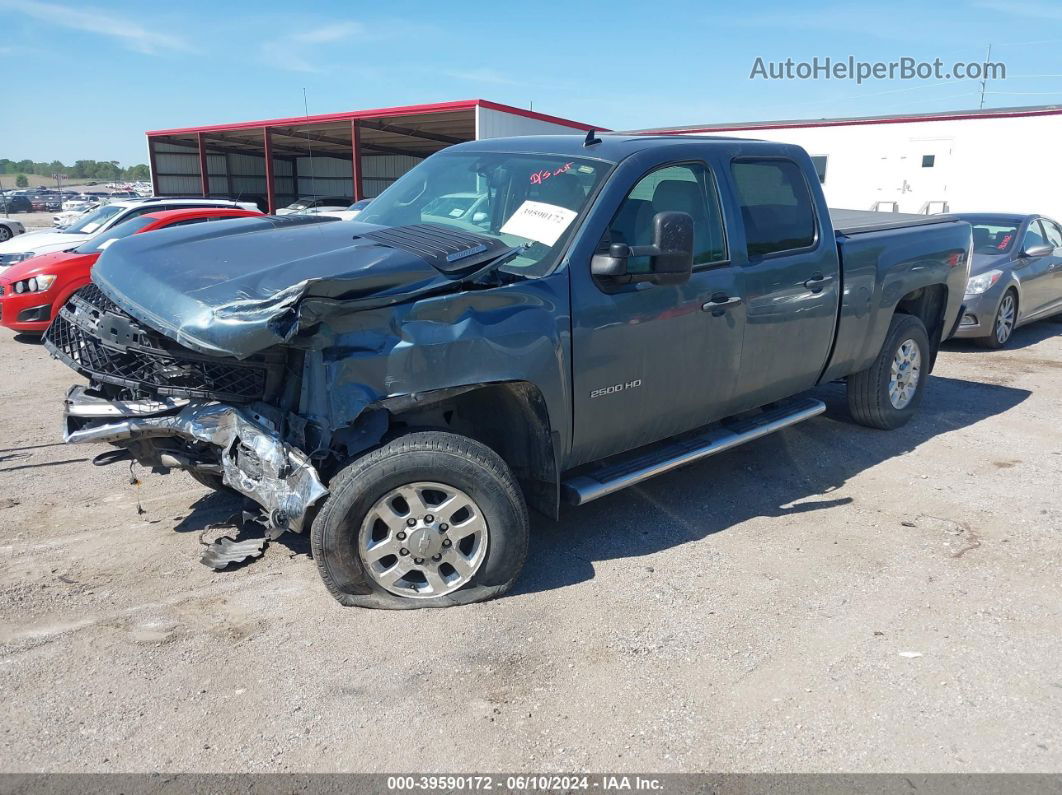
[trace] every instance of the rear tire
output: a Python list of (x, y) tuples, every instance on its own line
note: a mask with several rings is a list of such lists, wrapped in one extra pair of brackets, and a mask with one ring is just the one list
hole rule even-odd
[(894, 429), (906, 424), (917, 409), (924, 393), (930, 358), (930, 349), (927, 332), (921, 320), (914, 315), (898, 314), (894, 315), (880, 352), (872, 365), (865, 370), (849, 376), (847, 380), (847, 394), (850, 414), (857, 423), (879, 429)]
[(469, 438), (442, 431), (424, 431), (400, 437), (350, 463), (329, 483), (330, 493), (311, 527), (312, 553), (328, 591), (343, 605), (390, 609), (451, 606), (487, 600), (511, 588), (524, 564), (528, 550), (529, 522), (525, 501), (507, 465), (493, 450)]
[(999, 349), (1004, 347), (1010, 339), (1017, 324), (1018, 310), (1018, 298), (1015, 289), (1008, 289), (1004, 294), (993, 317), (991, 333), (985, 337), (978, 338), (977, 342), (988, 349)]

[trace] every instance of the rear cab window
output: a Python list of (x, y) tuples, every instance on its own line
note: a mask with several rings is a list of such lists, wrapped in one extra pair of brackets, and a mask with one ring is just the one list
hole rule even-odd
[(813, 248), (817, 241), (817, 224), (813, 200), (803, 172), (796, 162), (786, 159), (766, 158), (762, 159), (750, 158), (731, 161), (731, 169), (746, 237), (747, 253), (751, 260), (785, 252)]

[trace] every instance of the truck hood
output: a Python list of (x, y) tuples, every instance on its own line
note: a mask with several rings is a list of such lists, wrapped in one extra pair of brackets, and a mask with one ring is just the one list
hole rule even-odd
[(123, 311), (186, 347), (202, 353), (243, 358), (290, 339), (301, 329), (315, 324), (332, 312), (377, 307), (452, 288), (509, 249), (494, 239), (427, 225), (388, 228), (314, 215), (291, 215), (228, 220), (166, 229), (122, 239), (106, 249), (93, 269), (93, 280)]

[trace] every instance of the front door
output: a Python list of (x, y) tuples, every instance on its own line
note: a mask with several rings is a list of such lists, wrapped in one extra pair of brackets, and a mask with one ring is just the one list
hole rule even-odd
[(1021, 257), (1020, 253), (1033, 247), (1052, 243), (1042, 223), (1042, 219), (1035, 219), (1030, 222), (1023, 236), (1019, 256), (1014, 263), (1014, 272), (1021, 283), (1022, 288), (1019, 309), (1020, 317), (1024, 318), (1045, 312), (1058, 298), (1052, 276), (1056, 271), (1056, 263), (1062, 261), (1058, 255), (1062, 254), (1062, 249), (1056, 248), (1052, 254), (1034, 258)]
[(736, 386), (738, 410), (751, 409), (814, 387), (825, 366), (833, 340), (838, 309), (840, 273), (835, 239), (824, 234), (818, 219), (826, 210), (820, 207), (818, 213), (809, 186), (809, 176), (795, 161), (783, 158), (735, 159), (730, 168), (734, 195), (741, 212), (745, 249), (743, 257), (736, 256), (742, 270), (746, 318), (741, 364)]
[[(715, 176), (705, 163), (695, 162), (667, 165), (653, 170), (638, 181), (619, 208), (598, 248), (605, 251), (610, 244), (649, 245), (654, 214), (663, 211), (685, 211), (694, 218), (695, 244), (693, 273), (688, 281), (677, 285), (658, 285), (646, 282), (623, 285), (597, 279), (585, 289), (573, 290), (573, 341), (574, 429), (573, 464), (602, 458), (694, 428), (730, 413), (734, 375), (738, 370), (744, 326), (744, 307), (739, 300), (741, 273), (729, 260)], [(630, 271), (649, 270), (648, 257), (630, 259)], [(571, 265), (589, 271), (589, 261)]]
[(1041, 284), (1036, 290), (1040, 303), (1038, 311), (1046, 315), (1062, 309), (1062, 230), (1056, 222), (1046, 218), (1040, 218), (1039, 222), (1047, 243), (1053, 246), (1054, 250), (1052, 254), (1043, 258)]

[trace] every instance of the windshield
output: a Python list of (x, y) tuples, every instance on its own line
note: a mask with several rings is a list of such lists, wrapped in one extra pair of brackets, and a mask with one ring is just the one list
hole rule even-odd
[(501, 269), (507, 272), (535, 278), (549, 272), (573, 229), (575, 220), (610, 169), (611, 164), (593, 160), (555, 155), (456, 152), (434, 155), (396, 181), (359, 214), (358, 222), (391, 226), (431, 223), (497, 239), (511, 247), (522, 247), (522, 251)]
[(114, 216), (123, 211), (124, 208), (113, 205), (104, 205), (92, 212), (75, 220), (75, 222), (60, 231), (67, 233), (91, 234), (97, 231)]
[(96, 253), (103, 250), (110, 241), (122, 238), (134, 234), (157, 220), (146, 216), (140, 216), (124, 222), (116, 224), (107, 230), (96, 235), (83, 243), (75, 249), (75, 253), (84, 254)]
[(1013, 247), (1018, 231), (1018, 224), (1004, 219), (996, 219), (988, 221), (972, 223), (974, 252), (980, 254), (1001, 254), (1009, 252)]

